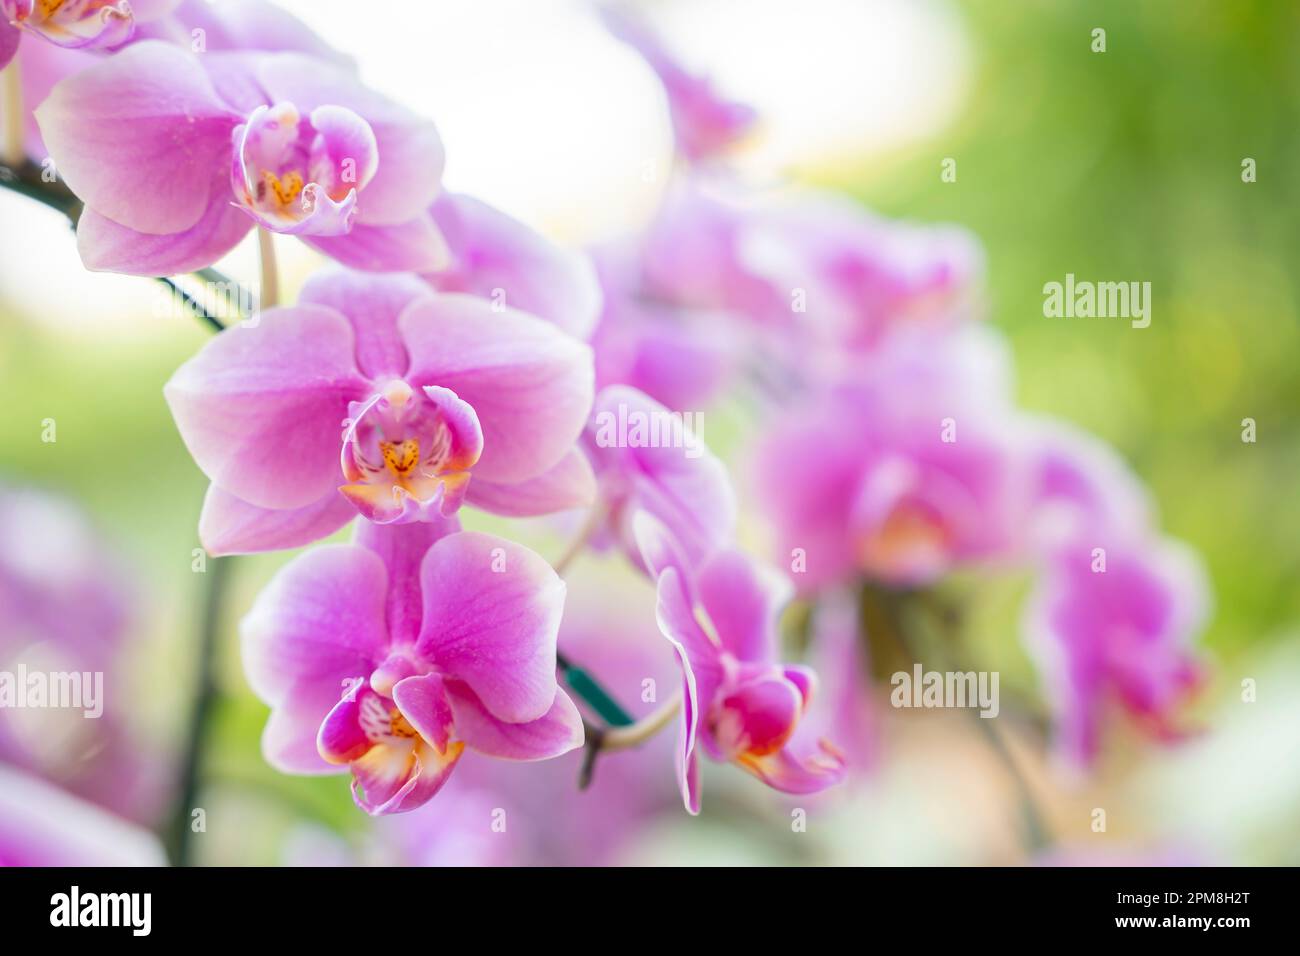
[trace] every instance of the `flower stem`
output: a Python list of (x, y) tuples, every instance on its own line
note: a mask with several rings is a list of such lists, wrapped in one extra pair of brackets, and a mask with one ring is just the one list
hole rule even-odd
[(192, 817), (201, 784), (202, 757), (207, 741), (213, 707), (217, 696), (215, 669), (221, 622), (221, 607), (228, 582), (231, 558), (211, 558), (206, 572), (193, 700), (183, 758), (179, 774), (173, 815), (167, 835), (171, 859), (175, 866), (190, 866), (193, 856), (193, 834)]
[(618, 702), (585, 669), (575, 664), (564, 655), (557, 652), (557, 667), (561, 670), (570, 689), (581, 699), (604, 721), (611, 726), (620, 727), (630, 726), (636, 722)]
[(212, 327), (215, 332), (224, 331), (225, 326), (220, 319), (209, 313), (203, 305), (192, 295), (172, 279), (168, 277), (158, 277), (157, 281), (167, 286), (174, 294), (178, 296), (194, 311), (195, 315)]
[[(0, 187), (35, 200), (67, 217), (73, 227), (77, 226), (83, 207), (81, 201), (59, 180), (46, 177), (40, 166), (20, 157), (18, 163), (0, 162)], [(153, 277), (182, 298), (197, 316), (218, 333), (226, 327), (217, 316), (210, 313), (200, 301), (180, 287), (174, 279), (165, 276)], [(235, 289), (237, 285), (216, 269), (202, 269), (197, 274), (207, 281), (220, 284), (222, 288)], [(6, 123), (10, 113), (6, 108)]]
[(19, 62), (16, 56), (3, 71), (3, 100), (4, 120), (3, 159), (6, 165), (13, 167), (21, 166), (25, 161), (24, 142), (24, 105)]
[(655, 711), (633, 724), (611, 728), (604, 733), (601, 743), (601, 750), (614, 750), (625, 749), (637, 746), (648, 740), (671, 723), (682, 707), (682, 694), (679, 690), (676, 694)]
[(563, 576), (577, 558), (583, 553), (593, 537), (603, 524), (608, 514), (608, 506), (599, 499), (591, 508), (579, 530), (560, 557), (552, 564), (557, 575)]
[(273, 235), (266, 229), (259, 226), (257, 232), (260, 262), (260, 281), (259, 304), (261, 309), (275, 308), (279, 302), (279, 287), (277, 262), (275, 254)]
[(50, 180), (43, 176), (42, 167), (19, 156), (18, 162), (0, 161), (0, 186), (9, 190), (33, 199), (66, 216), (74, 227), (78, 222), (82, 208), (80, 200), (61, 182), (56, 179)]

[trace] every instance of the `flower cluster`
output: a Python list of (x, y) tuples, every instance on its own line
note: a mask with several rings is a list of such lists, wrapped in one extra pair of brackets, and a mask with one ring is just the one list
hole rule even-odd
[[(442, 189), (443, 147), (434, 123), (363, 85), (352, 62), (268, 3), (2, 1), (0, 61), (24, 57), (25, 94), (38, 103), (25, 148), (44, 151), (81, 204), (76, 241), (86, 268), (153, 277), (208, 269), (252, 231), (294, 236), (335, 262), (310, 278), (294, 301), (224, 330), (177, 370), (163, 391), (184, 444), (210, 483), (198, 530), (213, 556), (303, 548), (258, 596), (241, 627), (247, 680), (271, 711), (262, 742), (267, 761), (290, 774), (350, 773), (355, 803), (373, 816), (412, 810), (434, 798), (467, 752), (515, 762), (549, 759), (606, 738), (594, 704), (557, 678), (566, 571), (518, 542), (461, 528), (468, 512), (582, 524), (575, 550), (606, 550), (655, 592), (657, 627), (680, 667), (675, 768), (685, 808), (700, 812), (700, 754), (789, 794), (822, 792), (863, 762), (864, 645), (853, 610), (875, 589), (914, 596), (965, 570), (1032, 567), (1039, 585), (1026, 613), (1026, 637), (1050, 689), (1064, 751), (1082, 761), (1096, 754), (1106, 702), (1114, 699), (1166, 735), (1175, 733), (1174, 708), (1200, 672), (1191, 651), (1206, 589), (1190, 554), (1160, 537), (1137, 479), (1100, 443), (1015, 408), (1006, 346), (981, 319), (981, 250), (962, 229), (886, 222), (837, 197), (804, 193), (771, 198), (748, 186), (728, 163), (759, 117), (680, 65), (648, 27), (620, 11), (602, 11), (611, 32), (639, 53), (664, 86), (679, 160), (654, 218), (638, 233), (579, 255), (477, 199)], [(752, 409), (746, 489), (771, 533), (775, 568), (745, 553), (733, 480), (689, 415), (726, 394)], [(817, 673), (783, 654), (782, 612), (792, 600), (819, 614), (810, 660), (833, 660), (833, 711), (820, 710)], [(351, 543), (318, 543), (351, 525)]]

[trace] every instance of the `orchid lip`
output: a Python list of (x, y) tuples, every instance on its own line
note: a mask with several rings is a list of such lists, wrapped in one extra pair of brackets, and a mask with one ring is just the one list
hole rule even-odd
[(372, 690), (385, 697), (392, 697), (393, 687), (401, 680), (419, 673), (419, 668), (407, 653), (390, 653), (390, 655), (371, 675), (369, 683)]
[(467, 491), (471, 468), (481, 452), (481, 431), (472, 409), (448, 390), (433, 387), (417, 390), (403, 379), (391, 379), (363, 403), (353, 403), (343, 437), (340, 464), (346, 483), (338, 488), (368, 520), (383, 524), (432, 519), (435, 512), (443, 517), (455, 512)]
[(115, 47), (126, 43), (134, 35), (135, 21), (129, 2), (124, 0), (17, 0), (4, 4), (0, 9), (12, 23), (56, 45), (68, 48)]
[(359, 192), (373, 176), (379, 162), (373, 130), (360, 116), (339, 106), (320, 107), (304, 118), (293, 103), (282, 102), (257, 107), (232, 134), (231, 182), (237, 205), (265, 228), (281, 233), (326, 236), (349, 233), (356, 215)]

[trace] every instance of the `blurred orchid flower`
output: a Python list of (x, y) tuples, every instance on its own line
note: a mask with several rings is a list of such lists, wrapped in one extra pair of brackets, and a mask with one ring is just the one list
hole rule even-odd
[(923, 327), (942, 332), (951, 329), (975, 314), (977, 283), (983, 272), (983, 254), (974, 237), (958, 227), (912, 225), (878, 218), (851, 201), (815, 194), (789, 199), (746, 215), (736, 242), (736, 255), (744, 270), (790, 295), (797, 289), (803, 296), (795, 315), (806, 346), (819, 346), (837, 354), (875, 348), (896, 329)]
[(1201, 680), (1202, 671), (1191, 644), (1206, 622), (1210, 589), (1201, 563), (1193, 551), (1172, 540), (1106, 533), (1099, 530), (1057, 547), (1046, 563), (1023, 617), (1027, 645), (1045, 679), (1056, 717), (1058, 751), (1069, 761), (1086, 765), (1096, 756), (1106, 705), (1113, 699), (1162, 739), (1175, 739), (1174, 712)]
[(1141, 535), (1154, 527), (1155, 508), (1148, 492), (1131, 468), (1111, 446), (1064, 421), (1023, 415), (1021, 440), (1032, 475), (1029, 543), (1041, 552), (1049, 552), (1054, 548), (1089, 534), (1109, 536), (1116, 534)]
[(78, 246), (87, 269), (160, 276), (206, 267), (233, 248), (253, 225), (299, 237), (324, 253), (355, 268), (376, 271), (429, 270), (443, 263), (446, 248), (429, 218), (412, 211), (425, 209), (439, 192), (443, 149), (434, 125), (364, 87), (348, 69), (300, 54), (190, 53), (166, 42), (146, 39), (60, 82), (36, 111), (37, 122), (61, 176), (87, 206), (78, 223)]
[(597, 389), (615, 385), (632, 386), (672, 410), (698, 409), (710, 403), (734, 377), (739, 341), (736, 318), (724, 312), (680, 307), (642, 295), (637, 243), (623, 242), (595, 250), (594, 258), (603, 294), (603, 308), (590, 341), (594, 352)]
[(1098, 753), (1102, 719), (1109, 701), (1115, 700), (1163, 739), (1175, 738), (1174, 711), (1201, 682), (1203, 671), (1191, 644), (1207, 618), (1210, 588), (1197, 555), (1181, 544), (1158, 536), (1150, 495), (1123, 460), (1107, 444), (1062, 422), (1026, 418), (1022, 437), (1032, 472), (1028, 540), (1039, 562), (1037, 586), (1024, 612), (1025, 639), (1045, 679), (1056, 715), (1058, 751), (1072, 764), (1088, 765)]
[(820, 678), (820, 698), (825, 704), (810, 716), (809, 729), (834, 740), (844, 755), (847, 772), (856, 776), (865, 776), (876, 768), (881, 756), (881, 720), (875, 698), (857, 595), (842, 593), (830, 596), (817, 605), (812, 627), (811, 665)]
[(1020, 554), (1029, 481), (1015, 436), (1015, 413), (1009, 400), (1004, 349), (986, 330), (974, 328), (939, 338), (919, 334), (879, 355), (849, 384), (828, 386), (805, 404), (794, 403), (760, 442), (753, 462), (754, 481), (776, 528), (781, 552), (801, 564), (796, 579), (802, 592), (865, 578), (897, 586), (929, 585), (962, 563), (1003, 559)]
[(775, 660), (777, 617), (792, 593), (788, 582), (759, 568), (742, 554), (728, 549), (716, 551), (694, 571), (680, 551), (670, 531), (648, 514), (640, 513), (633, 521), (645, 564), (657, 581), (657, 617), (661, 632), (675, 647), (683, 672), (684, 690), (680, 742), (676, 757), (678, 781), (686, 808), (694, 815), (700, 811), (697, 743), (712, 760), (733, 762), (776, 790), (792, 793), (816, 793), (842, 780), (846, 769), (843, 756), (828, 740), (810, 740), (797, 732), (809, 706), (817, 679), (807, 667), (778, 664)]
[(160, 842), (150, 832), (116, 817), (100, 808), (69, 795), (49, 784), (0, 763), (0, 866), (48, 867), (65, 866), (87, 867), (164, 866), (166, 861)]
[(546, 562), (523, 546), (485, 534), (455, 531), (455, 520), (387, 527), (361, 523), (354, 544), (317, 547), (294, 560), (263, 590), (242, 625), (245, 668), (255, 692), (273, 708), (263, 739), (264, 756), (279, 770), (296, 773), (329, 773), (346, 766), (352, 773), (357, 804), (371, 814), (402, 812), (424, 804), (441, 788), (466, 746), (486, 755), (513, 760), (544, 760), (582, 745), (584, 732), (577, 708), (555, 681), (556, 639), (566, 586)]
[(42, 776), (73, 794), (132, 820), (152, 823), (166, 795), (168, 762), (155, 748), (141, 746), (141, 736), (126, 706), (124, 663), (144, 589), (135, 587), (120, 553), (96, 531), (86, 514), (67, 499), (38, 489), (0, 485), (0, 671), (12, 681), (15, 673), (55, 675), (80, 678), (80, 705), (66, 706), (64, 702), (38, 709), (0, 706), (0, 760)]
[(640, 242), (640, 294), (648, 300), (692, 309), (717, 311), (731, 315), (748, 327), (789, 327), (793, 321), (789, 290), (775, 286), (768, 277), (757, 274), (742, 254), (751, 216), (755, 214), (754, 197), (728, 180), (689, 174), (675, 180)]
[(603, 22), (612, 35), (631, 46), (655, 73), (665, 91), (678, 152), (691, 162), (701, 162), (723, 155), (750, 133), (758, 118), (757, 113), (750, 105), (722, 98), (708, 78), (691, 73), (678, 63), (661, 40), (648, 25), (624, 6), (603, 3), (598, 9)]
[(488, 204), (467, 195), (442, 192), (429, 210), (434, 222), (448, 244), (448, 264), (424, 276), (441, 291), (468, 293), (492, 300), (495, 309), (507, 306), (541, 317), (578, 339), (588, 339), (600, 311), (601, 291), (592, 264), (586, 256), (557, 245), (530, 228)]
[[(350, 839), (316, 824), (297, 824), (286, 839), (280, 863), (293, 867), (381, 866), (392, 867), (477, 867), (521, 865), (504, 833), (492, 830), (493, 812), (503, 804), (498, 793), (462, 786), (463, 768), (456, 778), (438, 794), (437, 805), (373, 819), (373, 827), (359, 839)], [(498, 765), (501, 761), (483, 761)]]
[(575, 445), (592, 403), (591, 350), (540, 319), (512, 310), (494, 311), (486, 301), (466, 295), (437, 293), (413, 276), (373, 276), (340, 270), (316, 275), (305, 286), (297, 306), (265, 312), (256, 326), (231, 328), (213, 340), (174, 374), (164, 391), (183, 439), (201, 469), (213, 480), (199, 525), (202, 541), (213, 554), (295, 547), (331, 534), (358, 513), (380, 523), (434, 519), (454, 512), (463, 500), (501, 514), (544, 514), (586, 504), (596, 492), (590, 469)]
[(697, 563), (734, 538), (737, 510), (736, 497), (725, 467), (707, 448), (681, 413), (673, 412), (631, 387), (611, 386), (598, 393), (582, 443), (595, 471), (601, 505), (607, 510), (606, 536), (625, 551), (634, 564), (641, 566), (641, 550), (636, 541), (632, 522), (638, 513), (648, 512), (666, 527), (687, 559)]

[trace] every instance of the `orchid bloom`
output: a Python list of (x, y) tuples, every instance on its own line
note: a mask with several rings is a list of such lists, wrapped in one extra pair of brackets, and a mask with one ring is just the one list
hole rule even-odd
[(437, 293), (413, 276), (373, 276), (339, 270), (315, 275), (305, 286), (297, 306), (266, 311), (255, 326), (230, 328), (177, 370), (164, 391), (186, 446), (212, 483), (199, 526), (204, 545), (214, 554), (296, 547), (333, 533), (357, 514), (379, 523), (431, 520), (454, 513), (463, 501), (505, 515), (537, 515), (585, 505), (596, 492), (590, 469), (575, 445), (592, 403), (591, 350), (539, 319), (508, 309), (497, 313), (486, 301), (466, 295)]
[(602, 291), (602, 312), (589, 340), (594, 351), (597, 389), (619, 384), (633, 387), (673, 410), (698, 409), (714, 400), (731, 379), (738, 364), (734, 317), (714, 310), (695, 310), (655, 300), (641, 294), (638, 244), (621, 241), (592, 252)]
[(1072, 763), (1087, 764), (1096, 756), (1106, 704), (1114, 699), (1162, 739), (1178, 737), (1172, 714), (1200, 681), (1201, 669), (1193, 655), (1191, 642), (1205, 624), (1209, 587), (1204, 571), (1194, 552), (1177, 542), (1131, 535), (1101, 533), (1096, 539), (1087, 534), (1068, 545), (1060, 545), (1049, 559), (1025, 612), (1025, 640), (1048, 684), (1055, 708), (1059, 752)]
[(1150, 495), (1123, 460), (1106, 444), (1061, 422), (1030, 419), (1023, 424), (1023, 440), (1031, 466), (1029, 541), (1040, 564), (1038, 584), (1024, 612), (1024, 631), (1029, 648), (1051, 689), (1056, 718), (1058, 751), (1073, 764), (1086, 765), (1096, 758), (1106, 704), (1113, 698), (1162, 738), (1174, 738), (1173, 712), (1200, 682), (1202, 670), (1192, 653), (1192, 640), (1204, 625), (1209, 586), (1196, 555), (1180, 544), (1158, 537)]
[(790, 327), (794, 320), (789, 289), (756, 272), (746, 258), (746, 241), (755, 209), (750, 197), (729, 181), (691, 174), (674, 181), (640, 243), (640, 294), (648, 300), (695, 310), (713, 311), (731, 316), (733, 321), (748, 328), (778, 329)]
[(1122, 457), (1109, 445), (1064, 421), (1026, 417), (1021, 421), (1022, 443), (1031, 472), (1031, 506), (1029, 541), (1039, 552), (1049, 553), (1061, 544), (1084, 539), (1089, 534), (1141, 534), (1154, 528), (1154, 508), (1147, 490)]
[(566, 586), (543, 559), (522, 546), (485, 534), (452, 531), (455, 521), (384, 527), (362, 522), (354, 544), (319, 546), (288, 563), (258, 598), (242, 625), (245, 670), (254, 689), (273, 709), (262, 742), (267, 761), (285, 772), (315, 774), (350, 770), (356, 803), (372, 815), (409, 811), (425, 803), (442, 787), (466, 747), (485, 755), (514, 760), (538, 760), (557, 756), (583, 744), (582, 722), (575, 705), (555, 681), (556, 641)]
[(118, 818), (97, 806), (82, 801), (41, 780), (0, 763), (0, 867), (86, 867), (163, 866), (166, 862), (162, 847), (155, 836), (147, 830)]
[(448, 261), (445, 266), (424, 276), (437, 290), (452, 292), (465, 292), (489, 299), (497, 307), (509, 306), (545, 319), (577, 339), (588, 339), (600, 311), (601, 291), (591, 262), (585, 255), (560, 247), (534, 230), (484, 202), (467, 195), (442, 192), (430, 209), (430, 215), (448, 245)]
[(138, 23), (162, 18), (178, 5), (179, 0), (55, 0), (0, 0), (0, 69), (6, 65), (16, 49), (22, 32), (26, 32), (61, 47), (106, 49), (120, 46), (131, 39)]
[(143, 40), (58, 83), (36, 111), (38, 126), (62, 177), (86, 206), (78, 224), (78, 247), (87, 269), (162, 276), (206, 267), (231, 250), (253, 226), (297, 236), (324, 253), (356, 268), (374, 271), (428, 270), (441, 265), (446, 249), (428, 217), (419, 214), (439, 193), (443, 148), (434, 125), (362, 86), (347, 68), (297, 53), (206, 53), (199, 56), (160, 40)]
[(845, 773), (845, 758), (827, 739), (813, 741), (799, 733), (816, 685), (815, 673), (806, 667), (775, 662), (777, 617), (792, 592), (787, 581), (761, 569), (741, 553), (728, 549), (717, 551), (695, 569), (686, 561), (668, 529), (647, 514), (640, 514), (634, 523), (644, 562), (657, 581), (659, 629), (675, 648), (683, 671), (684, 695), (676, 764), (679, 785), (686, 808), (694, 815), (700, 810), (697, 743), (714, 761), (733, 762), (774, 789), (790, 793), (816, 793), (840, 781)]
[[(0, 484), (0, 676), (26, 672), (98, 674), (102, 680), (93, 705), (88, 697), (94, 686), (82, 684), (82, 707), (6, 707), (0, 691), (0, 760), (50, 779), (73, 795), (91, 800), (124, 817), (143, 822), (152, 821), (167, 793), (168, 760), (155, 749), (142, 746), (138, 730), (127, 717), (125, 659), (131, 649), (138, 604), (147, 593), (129, 573), (128, 563), (73, 502), (36, 488)], [(99, 711), (95, 717), (85, 715), (91, 705)]]
[(736, 242), (737, 256), (745, 271), (785, 290), (802, 289), (805, 297), (798, 327), (804, 344), (810, 340), (834, 356), (876, 348), (899, 328), (926, 327), (942, 333), (975, 316), (976, 290), (983, 271), (983, 253), (972, 235), (957, 227), (907, 224), (877, 218), (850, 201), (812, 194), (746, 215)]
[(634, 536), (633, 519), (640, 512), (647, 512), (668, 528), (689, 560), (699, 560), (733, 538), (737, 513), (736, 497), (725, 467), (690, 429), (687, 419), (628, 386), (609, 386), (598, 394), (582, 443), (595, 470), (601, 504), (607, 511), (606, 532), (638, 566), (642, 557)]
[(756, 484), (776, 527), (781, 553), (801, 562), (798, 586), (803, 593), (864, 578), (904, 587), (930, 584), (960, 564), (1009, 558), (1019, 552), (1029, 484), (1019, 449), (1012, 437), (1014, 414), (1006, 395), (1000, 348), (987, 330), (972, 328), (937, 341), (925, 335), (876, 357), (875, 366), (850, 383), (829, 387), (808, 402), (792, 404), (758, 446), (753, 465)]
[(708, 78), (691, 73), (675, 60), (662, 41), (646, 24), (626, 10), (605, 4), (599, 11), (605, 25), (612, 35), (631, 46), (655, 73), (665, 91), (678, 152), (691, 162), (701, 162), (723, 155), (749, 134), (757, 120), (757, 113), (750, 105), (722, 98)]

